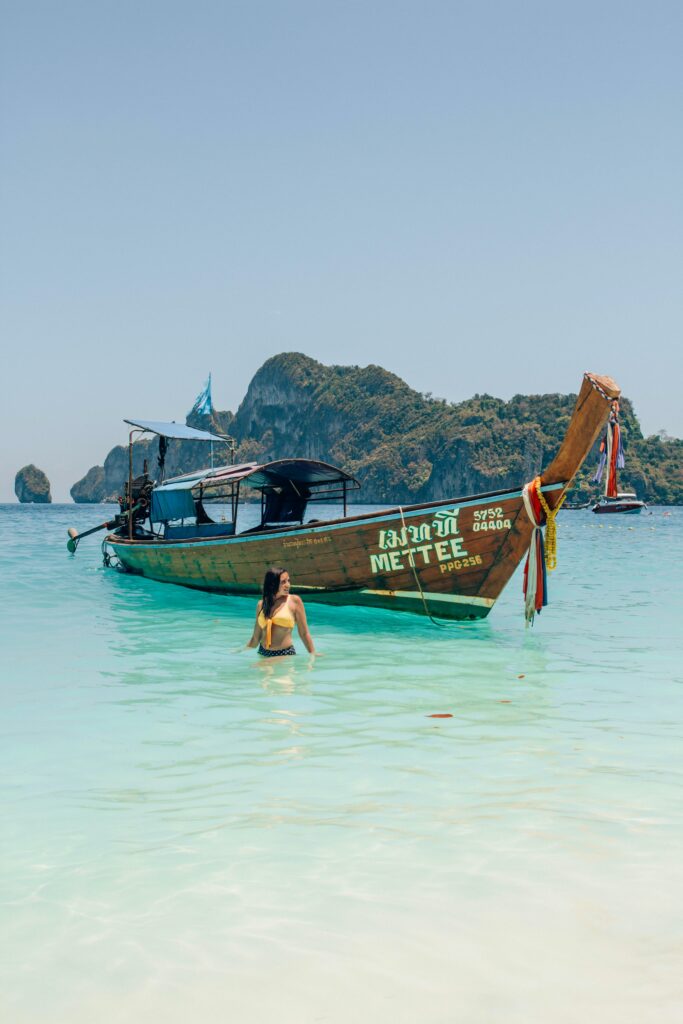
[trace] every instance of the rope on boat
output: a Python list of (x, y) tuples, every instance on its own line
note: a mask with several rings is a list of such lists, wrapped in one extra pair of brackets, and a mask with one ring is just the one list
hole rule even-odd
[(116, 554), (115, 552), (108, 550), (108, 543), (106, 537), (102, 542), (101, 549), (102, 553), (103, 565), (106, 568), (113, 568), (119, 570), (123, 568), (123, 564)]
[[(453, 622), (439, 621), (433, 616), (428, 607), (427, 603), (412, 553), (409, 550), (408, 555), (409, 563), (423, 603), (424, 609), (426, 615), (434, 625), (444, 628), (450, 625), (457, 625)], [(399, 506), (399, 511), (401, 515), (402, 524), (407, 533), (406, 523), (402, 506)]]
[(586, 372), (584, 374), (584, 378), (589, 381), (594, 390), (595, 390), (608, 402), (612, 401), (612, 399), (598, 383), (590, 373)]

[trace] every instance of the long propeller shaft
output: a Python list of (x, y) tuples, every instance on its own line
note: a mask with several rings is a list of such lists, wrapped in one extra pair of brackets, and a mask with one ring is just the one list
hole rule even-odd
[(141, 505), (137, 504), (130, 510), (126, 510), (116, 516), (112, 519), (98, 525), (80, 533), (74, 528), (68, 528), (69, 539), (67, 542), (67, 548), (70, 553), (75, 553), (80, 540), (94, 533), (104, 529), (112, 529), (120, 526), (127, 521), (128, 517), (138, 511)]

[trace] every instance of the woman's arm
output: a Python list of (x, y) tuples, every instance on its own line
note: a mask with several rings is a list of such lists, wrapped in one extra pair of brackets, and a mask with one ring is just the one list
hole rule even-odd
[(307, 651), (311, 654), (316, 654), (314, 644), (310, 633), (308, 627), (305, 610), (302, 600), (297, 595), (292, 595), (291, 599), (294, 609), (295, 619), (299, 635)]
[(256, 616), (256, 620), (251, 638), (246, 645), (247, 648), (252, 648), (257, 647), (261, 639), (262, 633), (263, 632), (262, 628), (259, 624), (258, 619), (262, 606), (262, 601), (259, 601), (257, 605)]

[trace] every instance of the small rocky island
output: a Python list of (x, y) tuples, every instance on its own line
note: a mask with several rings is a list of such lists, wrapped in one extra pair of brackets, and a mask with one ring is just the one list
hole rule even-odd
[(29, 464), (18, 471), (15, 478), (15, 493), (20, 503), (51, 503), (52, 501), (49, 481), (45, 473), (33, 464)]

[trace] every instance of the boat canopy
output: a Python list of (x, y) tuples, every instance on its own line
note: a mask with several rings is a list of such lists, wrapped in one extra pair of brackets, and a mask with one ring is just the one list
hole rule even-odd
[[(171, 479), (156, 487), (152, 494), (150, 516), (151, 522), (167, 522), (205, 514), (201, 506), (203, 498), (217, 499), (226, 498), (233, 502), (233, 519), (236, 514), (239, 486), (243, 484), (262, 493), (262, 527), (267, 523), (282, 523), (302, 521), (309, 500), (325, 501), (334, 498), (343, 498), (345, 504), (347, 488), (355, 489), (361, 486), (354, 477), (338, 468), (316, 460), (300, 459), (285, 459), (263, 464), (254, 463), (205, 469)], [(199, 499), (192, 493), (198, 489)]]
[(323, 462), (304, 459), (289, 459), (276, 461), (258, 466), (242, 478), (248, 486), (263, 490), (273, 487), (292, 486), (296, 491), (297, 487), (306, 488), (345, 483), (351, 483), (356, 486), (360, 486), (352, 476), (341, 470)]
[(244, 475), (243, 482), (248, 486), (261, 491), (261, 523), (257, 530), (272, 525), (303, 522), (309, 501), (323, 502), (341, 498), (343, 502), (343, 514), (346, 515), (346, 495), (349, 484), (353, 488), (361, 487), (357, 480), (342, 470), (320, 461), (303, 459), (276, 460), (259, 466)]
[(228, 442), (227, 438), (210, 432), (197, 429), (182, 423), (170, 422), (124, 419), (124, 422), (136, 428), (173, 439), (207, 441)]
[(285, 459), (264, 464), (250, 463), (234, 466), (225, 466), (198, 471), (194, 473), (170, 479), (163, 487), (184, 483), (187, 486), (195, 486), (201, 482), (206, 487), (240, 482), (259, 490), (263, 490), (275, 487), (291, 486), (295, 489), (305, 487), (315, 487), (345, 483), (349, 483), (356, 487), (360, 486), (355, 478), (338, 468), (319, 461), (303, 459)]
[(209, 478), (214, 485), (227, 484), (242, 479), (244, 473), (256, 468), (258, 463), (248, 463), (235, 466), (226, 466), (214, 468), (207, 468), (173, 478), (155, 487), (152, 493), (150, 516), (151, 522), (165, 522), (193, 517), (197, 514), (193, 490)]
[(244, 475), (252, 470), (259, 468), (257, 462), (237, 465), (231, 465), (202, 469), (168, 479), (162, 487), (177, 486), (193, 487), (208, 479), (217, 484), (229, 483), (243, 479)]

